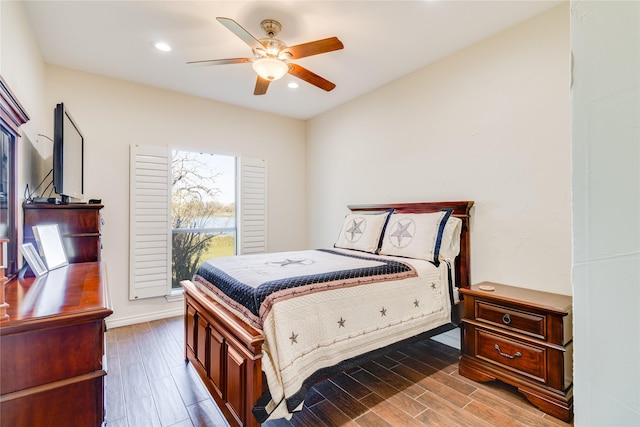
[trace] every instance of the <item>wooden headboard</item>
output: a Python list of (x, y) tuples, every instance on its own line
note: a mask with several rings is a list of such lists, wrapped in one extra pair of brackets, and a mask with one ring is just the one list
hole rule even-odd
[(347, 206), (352, 212), (363, 211), (378, 211), (390, 209), (394, 209), (396, 213), (425, 213), (436, 212), (445, 209), (452, 209), (452, 215), (462, 220), (460, 248), (460, 253), (457, 258), (455, 265), (457, 286), (463, 288), (467, 288), (471, 286), (470, 269), (470, 237), (469, 226), (470, 210), (474, 203), (473, 201), (447, 201), (443, 202), (424, 202), (414, 203), (380, 204), (352, 205)]

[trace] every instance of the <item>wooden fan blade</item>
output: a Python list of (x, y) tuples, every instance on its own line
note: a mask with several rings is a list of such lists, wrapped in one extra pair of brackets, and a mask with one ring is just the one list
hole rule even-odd
[(264, 79), (259, 76), (257, 78), (256, 85), (254, 91), (254, 95), (262, 95), (266, 94), (270, 81), (266, 79)]
[(289, 63), (289, 69), (288, 73), (307, 82), (320, 88), (326, 91), (330, 91), (334, 89), (336, 85), (333, 83), (306, 69), (298, 65)]
[(208, 66), (215, 65), (234, 64), (251, 62), (252, 60), (249, 58), (230, 58), (226, 59), (207, 60), (187, 62), (188, 65), (197, 66)]
[(264, 49), (264, 47), (258, 40), (239, 24), (235, 21), (229, 18), (217, 17), (216, 19), (242, 40), (253, 49)]
[(301, 58), (333, 51), (342, 49), (345, 47), (337, 37), (332, 37), (324, 39), (306, 43), (288, 47), (285, 51), (291, 54), (293, 60)]

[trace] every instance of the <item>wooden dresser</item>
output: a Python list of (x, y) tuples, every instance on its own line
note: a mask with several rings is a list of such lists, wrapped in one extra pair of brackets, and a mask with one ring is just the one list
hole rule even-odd
[(104, 205), (96, 204), (69, 204), (65, 205), (45, 204), (32, 204), (24, 203), (23, 207), (24, 211), (24, 234), (23, 239), (24, 243), (32, 243), (36, 247), (32, 226), (46, 224), (58, 224), (69, 263), (77, 263), (101, 261), (101, 222), (100, 211)]
[[(570, 296), (560, 295), (487, 282), (483, 282), (468, 289), (460, 288), (464, 301), (462, 356), (459, 363), (460, 374), (476, 381), (500, 380), (514, 386), (532, 403), (545, 412), (565, 421), (570, 421), (573, 416), (573, 352), (572, 329), (572, 300)], [(486, 286), (494, 287), (493, 291), (481, 290)]]
[(104, 421), (104, 378), (107, 368), (103, 366), (105, 318), (112, 313), (107, 291), (106, 266), (98, 261), (93, 263), (74, 264), (54, 270), (39, 278), (14, 280), (6, 286), (6, 298), (8, 319), (0, 321), (0, 426), (101, 426)]

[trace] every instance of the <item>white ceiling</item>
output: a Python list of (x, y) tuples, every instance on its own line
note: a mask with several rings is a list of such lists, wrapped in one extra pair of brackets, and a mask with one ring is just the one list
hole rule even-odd
[[(53, 64), (300, 119), (307, 119), (348, 101), (476, 42), (517, 24), (563, 2), (559, 1), (454, 1), (194, 1), (29, 1), (23, 3), (45, 62)], [(249, 63), (203, 67), (186, 66), (188, 61), (252, 56), (250, 48), (216, 20), (218, 16), (234, 19), (257, 38), (265, 37), (259, 23), (266, 18), (277, 19), (283, 26), (278, 38), (290, 46), (337, 35), (345, 49), (293, 61), (338, 85), (328, 93), (290, 75), (270, 84), (267, 95), (253, 96), (256, 77)], [(173, 51), (166, 53), (155, 50), (153, 44), (161, 40), (171, 44)], [(288, 81), (298, 81), (301, 85), (296, 90), (287, 88)]]

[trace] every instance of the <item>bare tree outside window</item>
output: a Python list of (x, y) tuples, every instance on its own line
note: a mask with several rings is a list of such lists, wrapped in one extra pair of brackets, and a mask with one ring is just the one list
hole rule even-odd
[(172, 161), (172, 287), (179, 288), (179, 281), (192, 277), (197, 267), (207, 259), (219, 256), (235, 255), (236, 222), (235, 217), (235, 158), (231, 156), (224, 156), (186, 151), (174, 150)]

